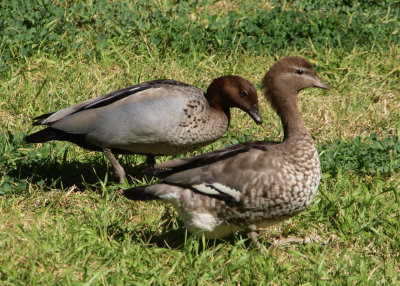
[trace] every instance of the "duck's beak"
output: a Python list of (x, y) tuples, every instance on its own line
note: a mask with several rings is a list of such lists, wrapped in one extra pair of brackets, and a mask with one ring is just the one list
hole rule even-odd
[(259, 107), (258, 105), (254, 105), (253, 107), (248, 113), (251, 117), (256, 123), (257, 124), (261, 124), (263, 122), (262, 118), (260, 114)]
[(315, 82), (314, 80), (313, 86), (318, 88), (325, 89), (329, 89), (329, 86), (324, 83), (319, 77), (315, 77)]

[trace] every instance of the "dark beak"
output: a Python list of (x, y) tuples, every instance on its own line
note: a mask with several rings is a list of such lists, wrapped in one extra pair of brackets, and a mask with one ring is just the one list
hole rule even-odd
[(263, 121), (261, 116), (260, 113), (258, 105), (254, 105), (253, 107), (248, 113), (251, 117), (257, 124), (261, 124)]
[(315, 87), (323, 89), (329, 89), (329, 86), (324, 83), (320, 78), (316, 77), (314, 82), (313, 85)]

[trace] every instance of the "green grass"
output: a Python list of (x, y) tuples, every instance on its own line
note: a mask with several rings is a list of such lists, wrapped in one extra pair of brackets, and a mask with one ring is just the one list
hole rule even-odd
[[(400, 66), (399, 27), (400, 9), (398, 1), (330, 1), (193, 1), (189, 3), (170, 1), (28, 1), (10, 0), (0, 3), (0, 172), (0, 284), (10, 285), (31, 284), (111, 284), (226, 284), (287, 285), (400, 284), (400, 141), (400, 97), (399, 86)], [(124, 186), (108, 181), (109, 165), (102, 154), (86, 151), (68, 143), (54, 142), (38, 145), (23, 143), (23, 135), (38, 129), (31, 127), (33, 117), (142, 81), (159, 78), (172, 78), (206, 88), (213, 78), (226, 74), (240, 74), (256, 84), (258, 90), (264, 73), (280, 57), (293, 54), (305, 57), (313, 62), (320, 77), (332, 87), (329, 91), (309, 90), (300, 93), (299, 102), (303, 117), (313, 136), (320, 153), (323, 179), (312, 205), (300, 215), (262, 232), (261, 239), (268, 255), (261, 257), (239, 233), (226, 240), (204, 241), (188, 234), (171, 207), (157, 202), (129, 202), (117, 192), (120, 188), (151, 183), (153, 178), (134, 179), (139, 170), (133, 166), (144, 161), (144, 156), (127, 156), (121, 159), (131, 176)], [(201, 153), (249, 140), (278, 140), (282, 138), (280, 121), (263, 98), (261, 106), (265, 124), (257, 126), (241, 112), (234, 111), (230, 130), (219, 141), (196, 152)], [(278, 238), (315, 236), (321, 239), (307, 244), (270, 245)]]

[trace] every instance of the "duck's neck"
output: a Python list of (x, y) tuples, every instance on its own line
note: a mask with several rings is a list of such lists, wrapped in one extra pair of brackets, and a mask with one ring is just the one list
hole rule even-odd
[(218, 95), (212, 94), (212, 92), (214, 92), (209, 90), (206, 94), (205, 92), (205, 96), (211, 108), (214, 112), (219, 113), (223, 112), (226, 116), (228, 120), (228, 125), (230, 122), (230, 107), (223, 103), (223, 102), (222, 98)]
[[(296, 140), (300, 137), (309, 137), (307, 129), (303, 121), (299, 110), (297, 106), (296, 96), (288, 97), (283, 96), (279, 97), (281, 101), (275, 107), (276, 110), (281, 119), (282, 124), (284, 131), (284, 141), (289, 141)], [(293, 100), (284, 100), (289, 98)]]

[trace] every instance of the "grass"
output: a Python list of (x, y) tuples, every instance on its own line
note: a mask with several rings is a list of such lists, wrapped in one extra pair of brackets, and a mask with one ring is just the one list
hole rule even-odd
[[(19, 14), (9, 7), (20, 2), (10, 0), (2, 4), (1, 12), (15, 22), (0, 22), (0, 28), (18, 30), (48, 27), (47, 34), (25, 38), (24, 33), (2, 33), (0, 84), (0, 283), (5, 285), (36, 284), (117, 284), (240, 284), (273, 285), (400, 284), (400, 239), (399, 235), (400, 193), (400, 94), (399, 90), (400, 50), (397, 32), (399, 4), (388, 0), (384, 5), (370, 6), (350, 1), (262, 1), (252, 4), (247, 1), (207, 1), (196, 3), (104, 1), (60, 4), (56, 1), (42, 1), (43, 7), (30, 14)], [(303, 117), (313, 136), (320, 154), (324, 177), (311, 207), (299, 215), (262, 232), (261, 240), (266, 249), (266, 257), (260, 256), (239, 233), (226, 240), (204, 241), (187, 233), (171, 207), (157, 202), (133, 203), (120, 196), (119, 188), (152, 183), (152, 178), (134, 179), (137, 169), (132, 166), (143, 161), (143, 156), (128, 156), (121, 159), (132, 176), (124, 186), (108, 181), (109, 166), (102, 154), (83, 150), (71, 144), (58, 142), (30, 146), (22, 141), (23, 136), (37, 129), (30, 127), (33, 117), (142, 81), (158, 78), (173, 78), (205, 88), (213, 78), (226, 74), (239, 74), (246, 77), (260, 89), (260, 82), (268, 67), (279, 58), (290, 54), (300, 55), (312, 61), (320, 77), (332, 87), (329, 91), (307, 90), (300, 94), (299, 102)], [(282, 132), (279, 119), (262, 98), (261, 107), (265, 123), (258, 127), (240, 111), (233, 111), (231, 127), (221, 140), (196, 152), (202, 153), (247, 140), (281, 140)], [(321, 39), (313, 29), (307, 31), (295, 25), (279, 25), (278, 16), (289, 21), (307, 15), (324, 33)], [(279, 238), (315, 236), (321, 239), (307, 244), (270, 245)], [(261, 35), (266, 23), (270, 24), (286, 40), (282, 41)], [(191, 35), (187, 43), (178, 33)], [(334, 29), (336, 23), (344, 29), (340, 34)], [(364, 41), (351, 31), (359, 29)], [(182, 18), (169, 25), (175, 14)], [(289, 42), (289, 35), (296, 35), (296, 40)], [(132, 14), (136, 15), (133, 22), (127, 21)], [(371, 29), (364, 20), (375, 24)], [(104, 41), (98, 41), (100, 31)], [(181, 25), (190, 18), (192, 23)], [(198, 34), (191, 33), (201, 28)]]

